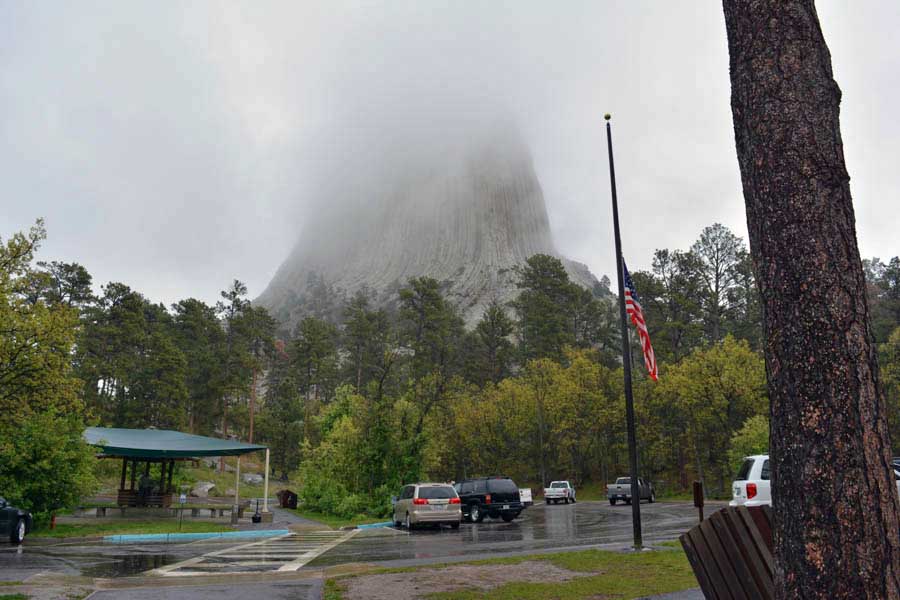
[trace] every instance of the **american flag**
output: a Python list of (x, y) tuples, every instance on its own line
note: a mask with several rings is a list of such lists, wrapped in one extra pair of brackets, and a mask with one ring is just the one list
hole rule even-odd
[(637, 330), (640, 340), (646, 367), (650, 378), (657, 382), (658, 378), (658, 371), (654, 353), (635, 287), (623, 260), (624, 282), (624, 290), (626, 311)]

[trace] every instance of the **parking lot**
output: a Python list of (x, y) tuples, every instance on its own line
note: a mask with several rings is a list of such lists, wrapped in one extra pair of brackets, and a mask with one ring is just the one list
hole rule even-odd
[[(410, 532), (392, 527), (348, 532), (320, 531), (299, 531), (283, 537), (241, 543), (218, 541), (160, 544), (109, 544), (96, 541), (89, 542), (27, 543), (20, 547), (0, 545), (0, 571), (3, 579), (20, 580), (41, 572), (105, 578), (139, 575), (174, 577), (198, 574), (244, 573), (288, 570), (298, 572), (350, 563), (376, 563), (388, 566), (404, 566), (550, 551), (590, 546), (612, 549), (627, 548), (631, 543), (631, 509), (627, 506), (610, 506), (605, 502), (580, 502), (573, 505), (536, 505), (526, 510), (521, 517), (510, 523), (488, 519), (478, 524), (465, 523), (459, 530), (426, 529)], [(687, 502), (641, 504), (645, 544), (673, 539), (697, 522), (697, 510)]]

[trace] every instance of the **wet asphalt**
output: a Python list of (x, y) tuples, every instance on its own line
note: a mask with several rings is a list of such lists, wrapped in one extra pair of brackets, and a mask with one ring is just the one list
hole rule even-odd
[[(511, 523), (489, 519), (477, 524), (464, 523), (456, 532), (448, 528), (418, 530), (411, 532), (390, 528), (364, 530), (307, 564), (304, 569), (317, 569), (349, 563), (377, 563), (384, 566), (407, 566), (562, 550), (589, 546), (610, 549), (624, 549), (630, 547), (632, 538), (631, 508), (623, 505), (611, 506), (605, 502), (581, 502), (573, 505), (534, 505)], [(29, 543), (22, 546), (0, 545), (0, 580), (22, 580), (41, 572), (109, 578), (136, 575), (152, 569), (236, 545), (235, 541), (197, 541), (190, 543), (155, 544), (113, 544), (98, 542), (65, 542), (49, 544)], [(697, 510), (687, 503), (641, 504), (645, 546), (674, 538), (696, 524)]]
[[(632, 546), (633, 534), (630, 505), (611, 506), (605, 502), (583, 502), (572, 505), (536, 505), (526, 510), (520, 518), (509, 523), (488, 519), (478, 524), (463, 524), (457, 532), (448, 528), (419, 530), (410, 533), (397, 529), (365, 531), (306, 565), (319, 568), (348, 563), (363, 563), (376, 562), (385, 566), (395, 567), (486, 558), (499, 555), (513, 555), (565, 550), (586, 546), (618, 550)], [(645, 546), (673, 539), (697, 523), (697, 510), (687, 503), (644, 503), (641, 508)]]

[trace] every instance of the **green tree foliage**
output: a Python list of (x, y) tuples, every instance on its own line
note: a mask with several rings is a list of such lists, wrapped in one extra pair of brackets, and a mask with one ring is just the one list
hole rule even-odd
[(284, 344), (278, 344), (275, 350), (268, 373), (264, 408), (260, 414), (259, 427), (260, 439), (265, 441), (270, 447), (272, 470), (284, 479), (299, 466), (305, 430), (308, 419), (304, 411), (306, 405), (289, 355), (284, 350)]
[(39, 522), (46, 522), (54, 512), (75, 505), (83, 495), (92, 492), (96, 485), (93, 472), (96, 459), (94, 450), (83, 441), (84, 423), (80, 415), (59, 413), (55, 408), (41, 412), (34, 412), (17, 421), (13, 427), (0, 428), (0, 483), (5, 498), (21, 508), (32, 511)]
[(745, 456), (769, 453), (769, 421), (766, 415), (755, 415), (746, 420), (742, 427), (733, 434), (729, 451), (729, 458), (732, 471), (736, 472)]
[(482, 317), (468, 337), (466, 345), (470, 350), (466, 356), (466, 373), (469, 380), (482, 386), (488, 382), (497, 383), (510, 374), (513, 367), (515, 350), (512, 338), (516, 325), (499, 302), (493, 301), (489, 305)]
[(220, 415), (220, 399), (224, 392), (225, 373), (224, 369), (225, 335), (214, 308), (198, 300), (191, 298), (180, 301), (172, 306), (174, 341), (184, 356), (186, 364), (186, 372), (187, 402), (185, 407), (189, 431), (205, 435), (213, 433)]
[(306, 317), (298, 325), (291, 346), (291, 353), (299, 391), (306, 399), (307, 404), (321, 400), (328, 402), (333, 394), (338, 373), (338, 329), (331, 323), (312, 317)]
[(872, 328), (877, 342), (884, 343), (900, 322), (900, 257), (895, 256), (886, 263), (877, 258), (863, 261), (867, 284), (867, 297), (870, 307)]
[(93, 454), (82, 438), (84, 423), (84, 404), (78, 393), (81, 387), (79, 380), (74, 376), (71, 357), (78, 329), (78, 314), (65, 297), (50, 293), (46, 274), (31, 267), (35, 252), (46, 235), (42, 221), (38, 222), (29, 232), (15, 234), (0, 246), (0, 487), (7, 499), (35, 512), (40, 519), (69, 504), (93, 486), (92, 474)]
[(79, 340), (76, 359), (78, 376), (85, 382), (84, 398), (103, 423), (119, 427), (137, 427), (182, 428), (188, 426), (187, 360), (175, 341), (173, 319), (163, 306), (152, 304), (138, 293), (121, 283), (110, 283), (103, 288), (103, 294), (95, 305), (87, 307), (83, 321), (83, 333)]
[(641, 298), (651, 337), (659, 364), (677, 362), (698, 347), (717, 343), (727, 334), (747, 340), (754, 350), (760, 350), (762, 337), (762, 315), (750, 257), (742, 240), (721, 224), (705, 227), (689, 251), (662, 249), (655, 251), (651, 272), (635, 272), (633, 278)]
[(702, 302), (706, 339), (713, 343), (719, 342), (725, 334), (726, 328), (725, 324), (731, 306), (728, 301), (730, 292), (736, 286), (738, 275), (738, 268), (746, 253), (742, 240), (721, 224), (716, 223), (703, 229), (699, 238), (690, 249), (696, 260), (697, 272), (702, 283)]
[(573, 300), (573, 288), (564, 267), (559, 259), (548, 255), (538, 254), (529, 258), (519, 274), (518, 287), (521, 291), (513, 305), (518, 315), (520, 330), (520, 350), (524, 360), (546, 357), (560, 360), (563, 355), (563, 348), (574, 343), (574, 334), (570, 318), (570, 311)]
[(52, 408), (79, 414), (82, 406), (77, 394), (79, 382), (72, 374), (70, 355), (77, 330), (77, 312), (62, 303), (51, 303), (43, 299), (34, 300), (28, 297), (28, 292), (45, 279), (30, 267), (35, 252), (46, 235), (41, 220), (27, 234), (17, 233), (0, 246), (0, 425)]
[(885, 397), (885, 401), (888, 411), (888, 420), (889, 432), (892, 440), (900, 440), (900, 327), (896, 327), (892, 332), (885, 343), (879, 345), (879, 353), (878, 358), (881, 371), (881, 380)]
[[(275, 340), (276, 325), (266, 311), (249, 303), (246, 286), (235, 280), (215, 307), (189, 298), (164, 309), (122, 283), (108, 283), (97, 298), (90, 293), (90, 275), (76, 263), (31, 263), (43, 229), (12, 237), (2, 248), (2, 323), (13, 323), (0, 340), (0, 400), (13, 426), (38, 427), (45, 415), (81, 414), (85, 402), (102, 425), (175, 427), (203, 434), (247, 436), (252, 404), (258, 441), (270, 446), (272, 471), (281, 478), (299, 470), (306, 506), (351, 517), (360, 513), (387, 514), (389, 498), (403, 483), (505, 473), (524, 484), (566, 477), (579, 483), (606, 482), (628, 472), (617, 306), (605, 282), (592, 293), (572, 283), (559, 259), (543, 255), (532, 256), (520, 270), (519, 297), (509, 308), (493, 302), (473, 329), (466, 332), (455, 305), (444, 294), (440, 283), (424, 276), (398, 288), (396, 312), (373, 308), (365, 290), (350, 298), (318, 280), (314, 307), (285, 340)], [(694, 478), (704, 479), (713, 494), (727, 494), (736, 456), (763, 450), (766, 427), (765, 372), (759, 350), (761, 336), (759, 306), (750, 262), (742, 242), (718, 224), (706, 229), (690, 251), (657, 250), (650, 271), (633, 273), (661, 369), (659, 383), (648, 381), (638, 367), (634, 383), (641, 471), (662, 490), (686, 489)], [(878, 348), (894, 439), (900, 436), (900, 332), (891, 308), (896, 287), (892, 266), (869, 261), (869, 292), (874, 309), (894, 331)], [(47, 460), (68, 460), (76, 466), (79, 443), (66, 424), (57, 429), (59, 454)], [(83, 489), (90, 482), (78, 475), (70, 488)], [(633, 343), (633, 364), (642, 364), (639, 346)], [(51, 440), (36, 435), (29, 439), (48, 448)], [(70, 500), (65, 497), (39, 510), (52, 510)], [(17, 451), (4, 442), (0, 436), (0, 453)], [(30, 338), (18, 338), (9, 331), (28, 331)]]
[(698, 477), (703, 481), (709, 474), (718, 494), (726, 491), (726, 483), (733, 474), (728, 458), (731, 437), (750, 417), (766, 413), (768, 406), (765, 388), (765, 368), (763, 359), (751, 349), (745, 340), (736, 340), (729, 335), (719, 343), (706, 349), (696, 350), (680, 362), (668, 368), (660, 379), (654, 402), (661, 402), (660, 409), (666, 411), (684, 432), (677, 440), (680, 447), (691, 449)]

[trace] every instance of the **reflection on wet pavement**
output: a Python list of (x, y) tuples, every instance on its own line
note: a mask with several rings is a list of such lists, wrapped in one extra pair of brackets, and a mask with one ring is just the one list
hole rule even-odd
[[(465, 523), (459, 530), (443, 529), (419, 530), (410, 533), (392, 528), (364, 530), (330, 547), (325, 542), (313, 548), (296, 536), (269, 546), (207, 540), (192, 543), (116, 545), (78, 542), (48, 545), (30, 544), (18, 548), (0, 545), (0, 579), (21, 580), (41, 571), (96, 577), (119, 577), (133, 575), (182, 563), (205, 564), (209, 571), (273, 570), (290, 563), (298, 569), (321, 567), (353, 562), (393, 562), (397, 564), (434, 561), (453, 558), (585, 546), (627, 547), (631, 541), (631, 509), (627, 506), (612, 506), (598, 502), (582, 502), (572, 505), (534, 505), (511, 523), (488, 519), (478, 524)], [(642, 504), (645, 542), (650, 543), (674, 538), (697, 522), (695, 509), (687, 503)], [(333, 532), (335, 539), (345, 532)], [(284, 555), (274, 556), (276, 550)]]

